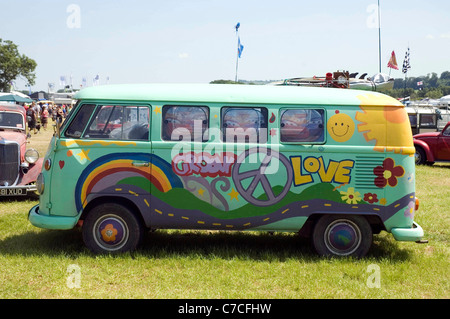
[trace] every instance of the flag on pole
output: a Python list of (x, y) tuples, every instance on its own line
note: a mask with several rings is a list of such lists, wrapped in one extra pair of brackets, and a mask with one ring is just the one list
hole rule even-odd
[(60, 85), (63, 87), (65, 87), (66, 83), (66, 78), (63, 74), (61, 77), (60, 75)]
[(403, 64), (402, 72), (406, 74), (408, 70), (409, 68), (410, 70), (410, 51), (409, 46), (406, 52), (405, 57)]
[(240, 23), (238, 22), (235, 27), (236, 32), (238, 32), (239, 26), (240, 28)]
[(397, 60), (396, 59), (395, 53), (396, 52), (392, 51), (390, 60), (389, 61), (387, 66), (390, 68), (398, 70)]
[(241, 58), (242, 50), (243, 52), (244, 47), (241, 43), (240, 41), (240, 37), (238, 37), (238, 57)]

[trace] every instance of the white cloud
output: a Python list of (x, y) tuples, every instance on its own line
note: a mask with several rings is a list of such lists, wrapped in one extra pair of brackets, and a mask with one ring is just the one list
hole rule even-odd
[(179, 53), (178, 56), (180, 59), (185, 59), (189, 57), (189, 54), (187, 53)]

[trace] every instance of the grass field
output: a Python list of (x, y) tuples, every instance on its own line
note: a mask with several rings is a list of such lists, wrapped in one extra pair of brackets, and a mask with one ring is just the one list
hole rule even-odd
[[(0, 299), (16, 299), (47, 298), (51, 299), (94, 298), (164, 298), (168, 299), (201, 298), (259, 298), (263, 299), (340, 298), (407, 298), (446, 299), (450, 297), (449, 262), (450, 164), (437, 164), (431, 167), (425, 166), (418, 167), (416, 173), (417, 196), (422, 200), (415, 219), (423, 228), (428, 244), (396, 242), (391, 235), (384, 232), (374, 237), (374, 243), (367, 257), (360, 260), (348, 259), (323, 259), (316, 256), (308, 241), (291, 234), (276, 233), (271, 235), (266, 233), (188, 231), (159, 231), (147, 234), (143, 248), (134, 253), (117, 256), (94, 256), (83, 246), (80, 229), (65, 231), (54, 231), (39, 229), (31, 225), (27, 219), (28, 210), (38, 202), (30, 199), (10, 198), (0, 198)], [(31, 137), (29, 147), (35, 147), (44, 156), (51, 134), (51, 128)]]

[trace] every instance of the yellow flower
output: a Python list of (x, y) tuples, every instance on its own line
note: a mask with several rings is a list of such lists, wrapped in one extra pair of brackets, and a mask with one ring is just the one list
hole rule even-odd
[(356, 204), (360, 201), (362, 200), (361, 195), (359, 192), (355, 191), (353, 187), (349, 187), (345, 193), (345, 191), (341, 191), (340, 194), (342, 195), (344, 195), (340, 198), (348, 204)]

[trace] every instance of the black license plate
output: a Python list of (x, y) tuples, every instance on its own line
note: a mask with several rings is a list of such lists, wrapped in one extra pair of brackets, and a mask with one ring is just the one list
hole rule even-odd
[(0, 188), (0, 196), (26, 196), (27, 194), (27, 188), (25, 187), (15, 187), (13, 188)]

